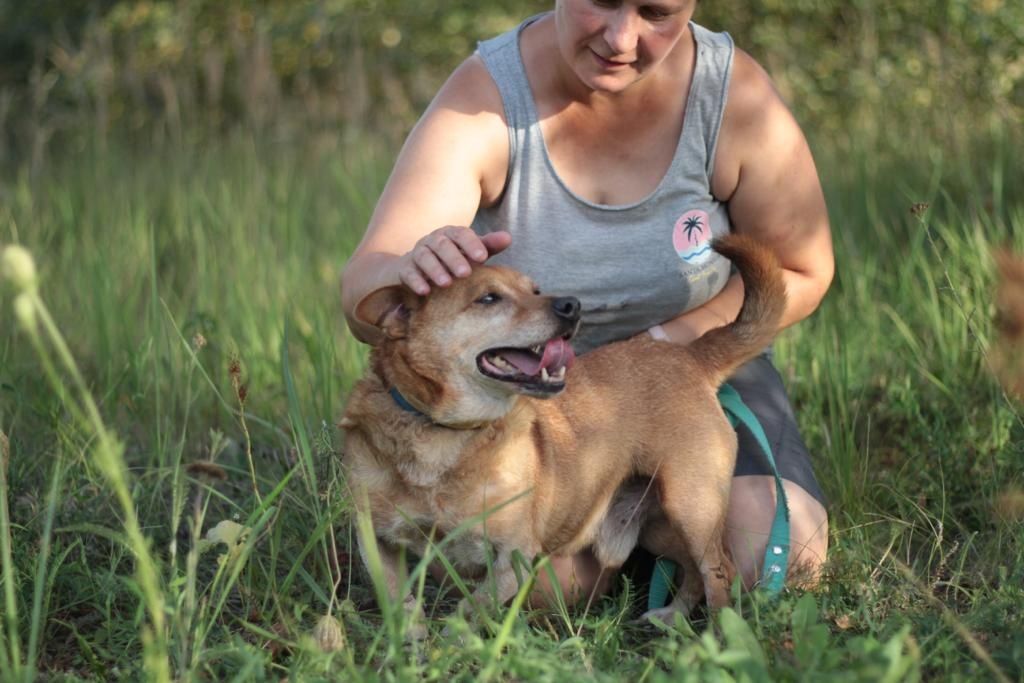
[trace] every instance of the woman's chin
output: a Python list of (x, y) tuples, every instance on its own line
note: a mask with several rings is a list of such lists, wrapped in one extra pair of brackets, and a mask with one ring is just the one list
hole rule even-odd
[(597, 68), (591, 63), (578, 66), (575, 70), (577, 77), (584, 86), (591, 91), (612, 94), (620, 93), (641, 79), (642, 75), (631, 66), (609, 70)]
[(604, 74), (581, 79), (586, 87), (593, 91), (608, 94), (617, 94), (623, 92), (636, 82), (639, 79), (634, 75), (626, 76), (625, 74), (619, 75), (611, 75)]

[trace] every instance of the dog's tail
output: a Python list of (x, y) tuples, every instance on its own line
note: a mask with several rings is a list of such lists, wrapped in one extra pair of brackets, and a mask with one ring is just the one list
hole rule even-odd
[(776, 333), (786, 302), (786, 293), (780, 264), (772, 251), (755, 239), (740, 234), (731, 234), (714, 240), (712, 247), (732, 262), (738, 270), (744, 283), (744, 300), (736, 320), (722, 327), (710, 330), (690, 344), (690, 348), (716, 379), (716, 384), (723, 382), (743, 363), (755, 357), (769, 345)]

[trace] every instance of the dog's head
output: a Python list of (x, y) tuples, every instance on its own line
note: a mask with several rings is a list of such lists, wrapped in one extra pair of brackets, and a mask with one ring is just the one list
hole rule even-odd
[(388, 384), (398, 389), (414, 406), (442, 425), (496, 420), (506, 414), (520, 393), (541, 398), (555, 395), (565, 387), (566, 373), (576, 358), (569, 340), (579, 327), (580, 302), (572, 297), (543, 296), (527, 276), (507, 268), (480, 266), (467, 278), (457, 279), (447, 288), (435, 287), (428, 297), (421, 297), (402, 286), (387, 287), (371, 293), (356, 306), (356, 318), (379, 328), (384, 338), (374, 355), (375, 372)]

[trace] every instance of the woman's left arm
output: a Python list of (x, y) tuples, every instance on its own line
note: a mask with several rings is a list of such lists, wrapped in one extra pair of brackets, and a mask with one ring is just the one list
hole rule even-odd
[[(772, 248), (780, 260), (788, 296), (780, 330), (802, 320), (815, 310), (829, 287), (834, 273), (833, 252), (826, 205), (813, 159), (804, 135), (763, 69), (747, 54), (737, 49), (725, 113), (720, 131), (711, 183), (713, 193), (719, 201), (726, 202), (734, 232), (752, 235)], [(735, 274), (720, 293), (704, 304), (661, 325), (670, 341), (686, 344), (709, 330), (735, 320), (743, 300), (743, 283)]]

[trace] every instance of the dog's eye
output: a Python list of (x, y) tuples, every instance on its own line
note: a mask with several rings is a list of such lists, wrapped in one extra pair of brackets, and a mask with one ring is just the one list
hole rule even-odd
[(495, 293), (491, 292), (479, 298), (476, 302), (480, 304), (489, 305), (494, 304), (501, 301), (501, 296)]
[(541, 291), (538, 287), (534, 287), (533, 290), (533, 294), (536, 295), (540, 295), (541, 293)]

